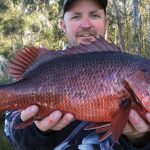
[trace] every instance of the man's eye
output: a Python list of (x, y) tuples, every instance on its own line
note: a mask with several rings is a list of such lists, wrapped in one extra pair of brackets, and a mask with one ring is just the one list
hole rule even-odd
[(72, 19), (75, 20), (79, 19), (79, 16), (73, 16)]
[(93, 14), (92, 17), (96, 19), (97, 18), (101, 18), (101, 16), (96, 14)]

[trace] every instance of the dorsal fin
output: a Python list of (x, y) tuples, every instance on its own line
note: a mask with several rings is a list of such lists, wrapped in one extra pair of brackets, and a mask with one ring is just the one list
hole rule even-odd
[(21, 51), (18, 52), (11, 60), (8, 66), (8, 72), (10, 77), (16, 80), (17, 80), (21, 79), (24, 75), (26, 73), (35, 68), (40, 64), (45, 62), (50, 61), (56, 58), (68, 55), (72, 55), (80, 53), (87, 53), (94, 52), (99, 51), (97, 52), (110, 51), (121, 51), (121, 49), (116, 46), (116, 45), (112, 43), (108, 43), (103, 37), (100, 37), (100, 38), (93, 42), (87, 45), (80, 44), (80, 45), (76, 47), (68, 48), (66, 50), (50, 51), (48, 49), (44, 48), (39, 48), (31, 47), (25, 48)]
[(65, 53), (72, 54), (83, 53), (92, 52), (99, 51), (97, 52), (112, 51), (119, 51), (117, 52), (121, 51), (121, 49), (113, 43), (110, 43), (104, 39), (104, 38), (100, 36), (99, 38), (89, 44), (85, 45), (84, 44), (80, 44), (78, 47), (74, 47), (66, 49), (65, 52)]
[(49, 52), (47, 51), (49, 50), (42, 48), (44, 49), (34, 48), (36, 47), (31, 47), (29, 48), (25, 48), (18, 52), (16, 54), (10, 61), (10, 63), (8, 65), (8, 72), (9, 76), (17, 80), (21, 79), (23, 75), (26, 71), (36, 60), (40, 55), (44, 55)]

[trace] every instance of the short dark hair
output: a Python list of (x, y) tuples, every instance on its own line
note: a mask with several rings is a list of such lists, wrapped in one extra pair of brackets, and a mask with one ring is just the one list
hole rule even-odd
[[(63, 6), (62, 9), (62, 18), (64, 16), (65, 12), (67, 12), (70, 8), (71, 4), (76, 0), (64, 0)], [(106, 8), (108, 4), (108, 1), (106, 0), (97, 0), (98, 4), (100, 4), (100, 5), (104, 10), (106, 14)]]

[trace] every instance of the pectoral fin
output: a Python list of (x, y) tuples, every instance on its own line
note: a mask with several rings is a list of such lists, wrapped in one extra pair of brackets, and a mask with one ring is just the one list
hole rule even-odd
[(111, 130), (113, 137), (113, 143), (114, 143), (118, 140), (122, 133), (124, 129), (126, 124), (128, 121), (129, 115), (131, 108), (131, 101), (130, 99), (126, 99), (122, 101), (120, 105), (120, 108), (113, 118), (111, 122)]

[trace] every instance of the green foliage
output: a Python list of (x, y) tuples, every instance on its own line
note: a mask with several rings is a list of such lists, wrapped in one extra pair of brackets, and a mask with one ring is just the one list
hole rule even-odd
[[(1, 0), (0, 3), (0, 47), (1, 45), (0, 54), (8, 57), (18, 49), (28, 45), (43, 46), (47, 47), (49, 49), (60, 49), (64, 44), (65, 40), (63, 32), (58, 28), (59, 21), (58, 21), (61, 15), (61, 11), (63, 0), (54, 1), (50, 0), (11, 0), (13, 1), (5, 0)], [(134, 39), (136, 39), (136, 35), (134, 35), (133, 23), (132, 22), (133, 16), (133, 12), (130, 0), (125, 1), (123, 0), (115, 0), (120, 14), (121, 20), (122, 29), (123, 37), (123, 45), (125, 50), (135, 54)], [(148, 7), (148, 2), (142, 0), (139, 4), (139, 15), (142, 23), (139, 29), (140, 34), (141, 54), (147, 57), (147, 53), (150, 53), (147, 49), (148, 47), (147, 39), (148, 35), (147, 31), (149, 30), (149, 15), (146, 11), (147, 5)], [(111, 1), (109, 1), (109, 6), (107, 11), (109, 18), (107, 29), (107, 38), (114, 42), (118, 45), (119, 37), (118, 33), (119, 31), (116, 16), (115, 10), (113, 5)]]
[[(144, 0), (145, 1), (137, 1), (139, 2), (138, 9), (139, 10), (137, 18), (138, 18), (139, 22), (134, 22), (138, 24), (137, 27), (139, 39), (139, 43), (135, 42), (135, 41), (137, 38), (137, 36), (134, 31), (133, 16), (134, 16), (133, 7), (133, 0), (132, 1), (126, 0), (128, 1), (122, 0), (115, 0), (115, 2), (117, 5), (118, 11), (120, 15), (121, 19), (121, 24), (123, 36), (123, 42), (124, 48), (123, 46), (124, 51), (132, 53), (137, 53), (144, 56), (145, 57), (150, 57), (149, 52), (150, 54), (150, 50), (148, 48), (148, 38), (149, 40), (148, 33), (149, 29), (150, 31), (149, 19), (150, 15), (148, 11), (150, 10), (148, 7), (149, 6), (149, 2)], [(119, 28), (116, 17), (116, 13), (112, 1), (109, 1), (109, 5), (107, 10), (108, 16), (107, 38), (117, 44), (119, 44)], [(137, 51), (135, 48), (135, 44), (139, 44), (139, 48)]]
[(10, 54), (10, 49), (13, 49), (7, 45), (5, 44), (7, 43), (0, 42), (0, 47), (1, 47), (0, 51), (0, 55), (2, 55), (6, 58), (8, 58)]
[(58, 42), (59, 39), (64, 37), (64, 34), (62, 30), (61, 31), (57, 25), (58, 25), (58, 22), (56, 22), (53, 27), (53, 30), (54, 40), (57, 40)]
[(0, 13), (1, 13), (5, 12), (8, 8), (8, 7), (4, 2), (0, 2)]
[[(0, 3), (0, 6), (3, 7), (3, 15), (0, 19), (0, 44), (1, 48), (0, 50), (0, 54), (4, 55), (7, 57), (13, 53), (18, 49), (28, 45), (33, 45), (38, 46), (42, 45), (45, 46), (50, 49), (60, 49), (63, 45), (64, 38), (63, 35), (62, 31), (59, 29), (58, 25), (58, 21), (60, 13), (60, 11), (59, 13), (60, 8), (59, 4), (55, 2), (51, 4), (49, 0), (36, 0), (38, 1), (32, 0), (23, 0), (25, 1), (18, 0), (14, 0), (12, 1), (6, 1), (2, 3)], [(7, 42), (7, 47), (6, 45)]]
[(5, 37), (11, 36), (12, 34), (16, 34), (21, 33), (19, 32), (23, 29), (24, 25), (24, 20), (21, 18), (14, 18), (16, 19), (11, 18), (11, 19), (4, 21), (3, 26), (3, 33)]

